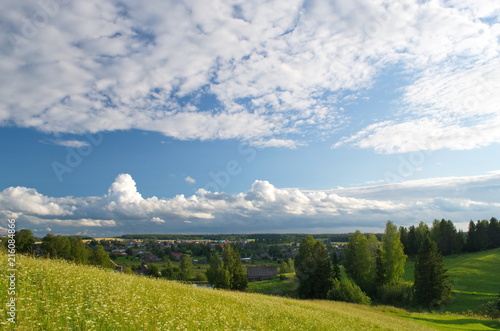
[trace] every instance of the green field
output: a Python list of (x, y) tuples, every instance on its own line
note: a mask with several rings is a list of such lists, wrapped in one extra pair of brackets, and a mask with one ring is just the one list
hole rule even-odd
[[(455, 313), (460, 313), (469, 310), (475, 311), (480, 305), (490, 301), (497, 301), (500, 290), (500, 249), (496, 249), (480, 252), (463, 254), (445, 257), (444, 262), (453, 283), (453, 299), (440, 310), (447, 311)], [(404, 280), (413, 281), (414, 261), (408, 261), (405, 269)]]
[(258, 293), (270, 295), (275, 295), (291, 297), (295, 297), (295, 294), (298, 284), (297, 280), (293, 279), (290, 279), (294, 274), (288, 274), (289, 278), (288, 279), (280, 280), (279, 277), (274, 277), (273, 279), (248, 283), (247, 291), (253, 293)]
[[(204, 289), (169, 281), (119, 273), (88, 266), (79, 266), (66, 262), (17, 256), (17, 319), (16, 328), (6, 321), (7, 283), (6, 268), (0, 269), (0, 322), (6, 330), (223, 330), (415, 330), (436, 329), (440, 330), (459, 329), (490, 330), (500, 328), (500, 323), (485, 320), (451, 316), (411, 314), (401, 310), (374, 308), (352, 304), (324, 301), (304, 301), (257, 294)], [(6, 253), (0, 253), (0, 260), (7, 261)]]

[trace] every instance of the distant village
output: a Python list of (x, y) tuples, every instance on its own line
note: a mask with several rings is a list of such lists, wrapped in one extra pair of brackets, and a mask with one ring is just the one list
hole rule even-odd
[[(210, 254), (215, 251), (223, 252), (225, 245), (232, 244), (239, 250), (241, 263), (246, 267), (248, 280), (251, 282), (271, 279), (279, 274), (281, 264), (289, 259), (293, 260), (298, 252), (299, 246), (297, 242), (277, 243), (272, 240), (239, 240), (235, 241), (223, 240), (192, 240), (188, 239), (180, 240), (162, 240), (144, 239), (140, 240), (128, 239), (100, 239), (86, 240), (89, 245), (101, 244), (108, 253), (117, 271), (124, 272), (127, 268), (136, 274), (143, 275), (151, 274), (151, 265), (164, 266), (166, 262), (177, 264), (180, 263), (183, 255), (190, 255), (194, 271), (202, 272), (207, 268)], [(338, 254), (342, 254), (345, 243), (328, 243), (328, 248), (336, 250)]]

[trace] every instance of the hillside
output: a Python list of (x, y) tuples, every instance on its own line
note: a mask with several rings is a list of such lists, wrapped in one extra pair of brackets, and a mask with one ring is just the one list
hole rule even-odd
[[(17, 330), (168, 330), (175, 329), (198, 330), (245, 329), (268, 330), (412, 330), (469, 328), (487, 330), (500, 327), (499, 323), (462, 317), (409, 314), (396, 310), (385, 312), (380, 309), (343, 303), (320, 301), (304, 301), (254, 294), (204, 289), (167, 281), (117, 273), (88, 266), (77, 266), (66, 262), (31, 258), (18, 256), (18, 268), (17, 281), (18, 301)], [(1, 324), (6, 323), (5, 303), (8, 299), (6, 288), (6, 271), (2, 267), (0, 292)], [(8, 260), (4, 253), (0, 253), (0, 259)]]
[[(489, 301), (497, 301), (500, 290), (500, 283), (499, 279), (500, 271), (500, 248), (486, 251), (474, 253), (469, 253), (445, 257), (444, 262), (453, 283), (453, 298), (450, 303), (445, 305), (442, 310), (456, 313), (460, 313), (469, 309), (474, 310), (481, 305)], [(404, 276), (405, 280), (413, 281), (414, 261), (408, 261), (406, 267)]]

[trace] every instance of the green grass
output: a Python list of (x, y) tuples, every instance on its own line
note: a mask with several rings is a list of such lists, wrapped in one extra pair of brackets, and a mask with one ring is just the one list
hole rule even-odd
[(293, 297), (297, 288), (298, 284), (296, 280), (290, 279), (280, 280), (279, 277), (274, 277), (273, 279), (269, 280), (250, 282), (247, 289), (248, 292), (265, 294), (270, 295), (288, 296)]
[[(455, 325), (461, 329), (500, 329), (500, 323), (485, 320), (448, 316), (411, 314), (401, 310), (375, 308), (351, 304), (327, 301), (305, 301), (258, 294), (204, 289), (169, 281), (119, 273), (88, 266), (78, 266), (67, 262), (32, 258), (18, 256), (17, 267), (17, 322), (15, 327), (6, 321), (7, 283), (6, 268), (0, 269), (0, 322), (6, 330), (178, 330), (428, 330), (432, 329), (446, 330)], [(7, 261), (6, 253), (0, 253), (0, 260)]]
[(473, 318), (466, 316), (438, 314), (425, 314), (409, 313), (404, 311), (402, 312), (394, 312), (395, 315), (408, 319), (424, 326), (431, 327), (440, 330), (497, 330), (500, 328), (500, 322), (484, 319)]
[[(490, 301), (497, 301), (500, 290), (500, 249), (495, 249), (486, 251), (445, 257), (444, 262), (453, 283), (453, 297), (451, 301), (441, 308), (442, 311), (447, 311), (455, 313), (460, 313), (469, 310), (476, 310), (480, 305)], [(404, 280), (413, 281), (414, 261), (408, 261), (405, 269)]]

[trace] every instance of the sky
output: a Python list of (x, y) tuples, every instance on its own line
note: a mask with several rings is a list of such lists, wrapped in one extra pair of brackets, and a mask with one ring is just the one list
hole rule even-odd
[(7, 219), (16, 219), (17, 228), (29, 228), (39, 237), (48, 233), (108, 236), (135, 233), (310, 233), (381, 232), (388, 220), (403, 226), (447, 218), (466, 231), (468, 221), (500, 217), (500, 5), (497, 0), (401, 1), (360, 0), (340, 1), (257, 0), (253, 1), (207, 0), (172, 1), (56, 0), (29, 1), (3, 0), (0, 12), (0, 231), (6, 233)]

